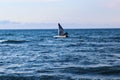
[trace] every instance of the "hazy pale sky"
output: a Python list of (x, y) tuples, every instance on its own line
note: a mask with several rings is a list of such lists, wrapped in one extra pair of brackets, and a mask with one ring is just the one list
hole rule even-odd
[(120, 22), (120, 0), (0, 0), (0, 21), (5, 20), (7, 20), (17, 22), (29, 22), (46, 23), (54, 23), (59, 22), (70, 23), (87, 24), (119, 24)]

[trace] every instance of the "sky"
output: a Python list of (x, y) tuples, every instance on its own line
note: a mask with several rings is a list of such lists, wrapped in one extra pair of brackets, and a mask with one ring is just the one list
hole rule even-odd
[[(0, 0), (0, 28), (20, 28), (21, 25), (25, 24), (25, 26), (27, 26), (29, 25), (29, 27), (24, 27), (27, 28), (41, 28), (42, 26), (39, 27), (39, 26), (41, 23), (48, 24), (48, 22), (52, 26), (59, 22), (65, 25), (68, 24), (70, 25), (71, 24), (70, 28), (74, 26), (75, 25), (77, 25), (77, 29), (83, 27), (78, 25), (89, 25), (87, 24), (96, 25), (113, 25), (111, 26), (107, 26), (111, 28), (115, 27), (120, 28), (119, 26), (115, 26), (120, 24), (120, 0)], [(32, 27), (34, 23), (37, 27)], [(100, 28), (100, 26), (96, 26), (96, 28)], [(11, 26), (11, 25), (15, 25), (12, 27)], [(31, 23), (32, 25), (31, 27), (30, 25)], [(17, 25), (18, 27), (15, 26)], [(89, 27), (91, 28), (90, 25)], [(68, 26), (67, 28), (69, 28)]]

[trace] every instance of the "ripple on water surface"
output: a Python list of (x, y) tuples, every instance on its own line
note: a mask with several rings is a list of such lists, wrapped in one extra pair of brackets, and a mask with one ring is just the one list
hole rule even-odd
[(66, 38), (53, 38), (52, 36), (56, 35), (56, 30), (7, 30), (7, 34), (5, 30), (1, 31), (0, 34), (1, 35), (0, 40), (0, 80), (77, 80), (81, 79), (85, 80), (100, 79), (120, 79), (119, 74), (120, 76), (120, 42), (120, 30), (109, 29), (103, 30), (105, 29), (97, 30), (81, 30), (77, 29), (79, 30), (67, 30), (70, 35), (70, 37)]

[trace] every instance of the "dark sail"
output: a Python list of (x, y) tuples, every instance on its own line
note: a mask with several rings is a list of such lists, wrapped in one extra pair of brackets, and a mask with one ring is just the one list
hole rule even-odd
[(58, 23), (59, 29), (58, 30), (58, 34), (59, 36), (63, 36), (64, 34), (64, 30), (60, 24), (61, 23)]

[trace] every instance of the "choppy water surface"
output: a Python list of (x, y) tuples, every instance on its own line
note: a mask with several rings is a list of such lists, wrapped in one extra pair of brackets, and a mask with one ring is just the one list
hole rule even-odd
[(0, 80), (30, 80), (70, 80), (89, 79), (87, 80), (96, 79), (105, 79), (103, 80), (110, 79), (120, 79), (120, 29), (86, 29), (88, 30), (82, 29), (83, 30), (77, 29), (75, 30), (73, 29), (69, 30), (66, 30), (69, 34), (70, 37), (66, 38), (52, 38), (57, 34), (57, 30), (0, 30)]

